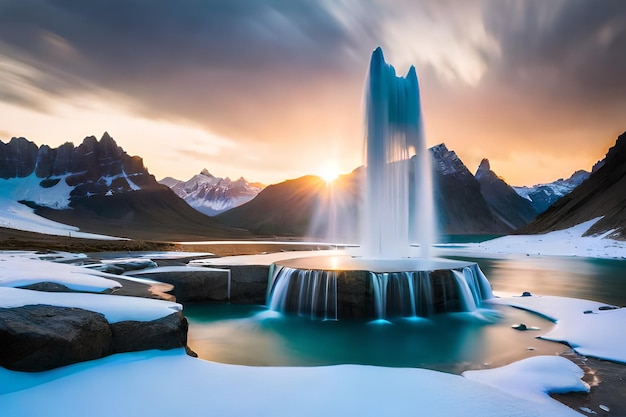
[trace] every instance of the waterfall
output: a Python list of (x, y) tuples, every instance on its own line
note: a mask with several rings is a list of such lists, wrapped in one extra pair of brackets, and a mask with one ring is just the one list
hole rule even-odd
[[(364, 297), (358, 302), (368, 304), (358, 312), (368, 319), (389, 320), (405, 318), (424, 318), (452, 312), (470, 312), (480, 308), (484, 300), (492, 297), (490, 285), (476, 264), (467, 266), (433, 271), (424, 270), (400, 272), (365, 272), (368, 284), (363, 286)], [(328, 270), (301, 269), (282, 266), (274, 266), (272, 270), (268, 300), (268, 306), (271, 310), (287, 314), (314, 319), (333, 320), (343, 319), (341, 306), (356, 295), (350, 288), (338, 288), (343, 285), (343, 280), (339, 280), (336, 271)]]
[(292, 314), (313, 319), (338, 320), (337, 307), (337, 276), (335, 271), (315, 270), (304, 270), (285, 267), (276, 267), (273, 272), (270, 283), (271, 287), (268, 302), (269, 310)]

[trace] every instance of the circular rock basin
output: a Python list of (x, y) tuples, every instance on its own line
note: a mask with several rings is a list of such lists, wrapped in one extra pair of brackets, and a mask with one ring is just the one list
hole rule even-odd
[(371, 259), (347, 256), (333, 255), (327, 256), (289, 259), (275, 262), (270, 270), (268, 293), (268, 304), (270, 309), (284, 313), (315, 319), (333, 320), (363, 318), (369, 320), (392, 320), (406, 318), (428, 317), (435, 314), (473, 311), (480, 307), (482, 301), (492, 297), (491, 287), (476, 263), (436, 258)]

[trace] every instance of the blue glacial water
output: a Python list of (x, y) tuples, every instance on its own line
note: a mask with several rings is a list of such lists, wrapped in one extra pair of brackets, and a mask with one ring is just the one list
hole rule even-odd
[[(481, 369), (503, 365), (529, 356), (558, 354), (568, 350), (567, 346), (535, 338), (553, 327), (552, 323), (534, 314), (509, 307), (496, 307), (496, 312), (502, 317), (494, 323), (487, 323), (463, 314), (383, 325), (361, 322), (327, 322), (280, 316), (263, 306), (213, 304), (185, 306), (185, 313), (190, 322), (189, 345), (201, 358), (219, 362), (259, 366), (309, 366), (343, 364), (360, 364), (401, 367), (420, 367), (456, 373), (469, 369)], [(475, 259), (489, 280), (496, 294), (520, 294), (524, 291), (540, 294), (584, 298), (621, 306), (626, 305), (626, 261), (593, 260), (580, 258), (520, 257), (513, 259)], [(510, 326), (522, 322), (542, 330), (522, 332), (514, 330)]]

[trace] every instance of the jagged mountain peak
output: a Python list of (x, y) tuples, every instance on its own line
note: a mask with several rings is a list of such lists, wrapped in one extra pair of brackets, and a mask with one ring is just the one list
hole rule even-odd
[(487, 172), (491, 171), (491, 169), (489, 159), (485, 158), (483, 158), (479, 166), (477, 172), (477, 176), (479, 172)]
[(205, 168), (198, 174), (186, 181), (167, 181), (167, 179), (160, 180), (160, 183), (169, 186), (178, 196), (186, 201), (190, 206), (203, 213), (212, 216), (245, 203), (249, 201), (257, 195), (265, 186), (257, 183), (249, 183), (243, 176), (233, 182), (229, 177), (223, 178), (217, 177), (213, 175)]
[(208, 171), (209, 170), (205, 168), (201, 170), (200, 175), (202, 175), (211, 178), (216, 178), (215, 176)]

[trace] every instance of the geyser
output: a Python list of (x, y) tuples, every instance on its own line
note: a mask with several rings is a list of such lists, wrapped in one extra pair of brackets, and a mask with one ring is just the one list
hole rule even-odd
[[(425, 143), (418, 82), (415, 69), (412, 65), (405, 77), (397, 77), (394, 67), (386, 63), (381, 48), (377, 48), (372, 54), (366, 92), (366, 177), (362, 213), (361, 254), (367, 258), (397, 258), (410, 256), (410, 238), (420, 245), (420, 257), (428, 257), (430, 247), (434, 240), (434, 216), (430, 157)], [(411, 172), (413, 172), (415, 190), (413, 201), (410, 201)]]
[[(415, 68), (411, 67), (405, 77), (397, 77), (394, 67), (385, 62), (381, 47), (372, 53), (366, 92), (366, 174), (363, 203), (361, 210), (361, 244), (357, 256), (328, 256), (294, 259), (275, 263), (270, 270), (268, 293), (268, 305), (272, 310), (317, 319), (337, 320), (346, 318), (389, 319), (425, 317), (441, 313), (476, 311), (484, 300), (492, 297), (490, 285), (476, 264), (429, 257), (429, 249), (434, 240), (435, 213), (433, 207), (430, 156), (425, 144), (418, 82)], [(412, 239), (420, 248), (420, 257), (410, 257)]]

